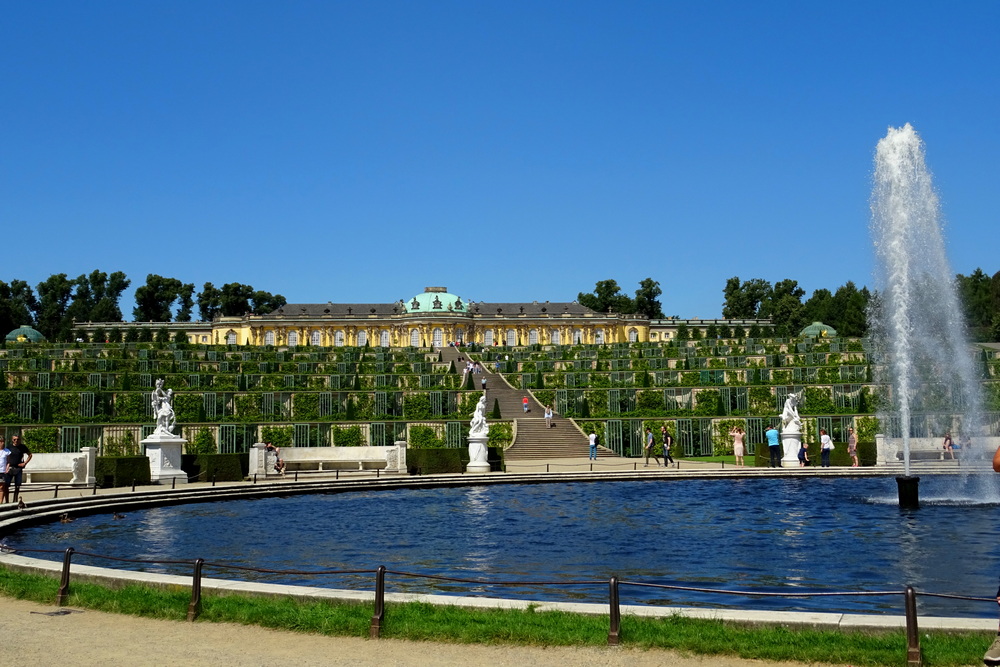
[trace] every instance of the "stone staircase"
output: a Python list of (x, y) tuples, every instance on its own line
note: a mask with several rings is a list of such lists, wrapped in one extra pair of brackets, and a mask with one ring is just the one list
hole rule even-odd
[[(504, 458), (511, 461), (562, 458), (589, 458), (589, 442), (571, 420), (555, 415), (552, 421), (552, 428), (546, 428), (543, 405), (539, 404), (529, 392), (517, 390), (508, 384), (500, 374), (493, 373), (493, 361), (482, 361), (483, 375), (474, 375), (476, 387), (480, 387), (483, 376), (487, 381), (487, 415), (491, 412), (497, 401), (503, 419), (512, 419), (516, 421), (516, 435), (514, 443), (505, 450)], [(454, 361), (457, 373), (464, 373), (465, 361), (469, 358), (465, 348), (445, 347), (441, 349), (442, 361)], [(612, 450), (598, 446), (598, 458), (618, 457)], [(529, 411), (525, 414), (523, 407), (523, 397), (529, 398)], [(487, 355), (475, 354), (475, 358), (485, 359)]]

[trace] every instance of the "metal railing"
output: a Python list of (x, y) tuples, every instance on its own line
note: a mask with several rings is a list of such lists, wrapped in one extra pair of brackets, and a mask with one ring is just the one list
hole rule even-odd
[[(186, 565), (191, 567), (191, 595), (187, 613), (187, 621), (195, 621), (202, 609), (202, 580), (205, 569), (227, 570), (276, 575), (314, 576), (335, 575), (374, 575), (374, 607), (370, 625), (370, 639), (379, 638), (386, 619), (385, 595), (387, 574), (397, 577), (424, 579), (489, 587), (551, 586), (560, 588), (582, 586), (608, 586), (608, 602), (609, 624), (607, 644), (618, 645), (622, 638), (621, 607), (621, 587), (630, 587), (762, 598), (902, 597), (906, 634), (907, 665), (914, 667), (922, 664), (916, 602), (917, 591), (909, 585), (902, 590), (864, 591), (803, 592), (787, 593), (721, 589), (663, 584), (625, 580), (613, 576), (608, 580), (600, 579), (568, 581), (512, 581), (473, 579), (389, 570), (383, 564), (373, 570), (279, 570), (213, 562), (200, 558), (191, 560), (136, 559), (77, 551), (71, 547), (61, 550), (17, 548), (0, 544), (0, 551), (7, 553), (34, 553), (63, 554), (60, 584), (55, 602), (59, 606), (64, 605), (69, 597), (72, 559), (75, 555), (124, 563), (167, 565)], [(953, 594), (922, 592), (922, 596), (960, 600), (995, 603), (995, 598), (966, 596)]]

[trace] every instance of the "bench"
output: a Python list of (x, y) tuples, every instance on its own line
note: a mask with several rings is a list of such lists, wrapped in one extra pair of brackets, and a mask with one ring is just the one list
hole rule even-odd
[[(390, 472), (406, 472), (405, 442), (398, 442), (395, 446), (334, 447), (285, 447), (280, 450), (281, 457), (285, 464), (286, 473), (292, 471), (383, 470)], [(276, 458), (274, 452), (267, 452), (265, 443), (256, 443), (251, 447), (249, 471), (251, 475), (256, 474), (271, 475), (276, 474), (275, 468)]]
[(23, 482), (27, 484), (32, 483), (66, 483), (83, 485), (96, 483), (95, 473), (97, 449), (92, 447), (84, 447), (78, 452), (56, 453), (35, 453), (23, 470)]
[[(909, 444), (911, 461), (950, 461), (953, 457), (942, 447), (944, 436), (939, 437), (920, 437), (910, 438)], [(991, 460), (995, 451), (1000, 444), (1000, 437), (988, 436), (978, 436), (971, 439), (971, 446), (955, 448), (952, 451), (956, 460)], [(901, 438), (888, 438), (881, 434), (876, 435), (877, 465), (883, 465), (903, 461), (903, 442)]]

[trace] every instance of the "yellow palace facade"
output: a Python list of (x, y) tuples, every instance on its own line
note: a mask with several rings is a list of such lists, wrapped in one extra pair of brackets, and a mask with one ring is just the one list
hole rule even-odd
[[(575, 302), (492, 303), (467, 301), (441, 287), (428, 287), (411, 299), (385, 304), (289, 304), (267, 315), (219, 318), (201, 327), (188, 325), (188, 337), (194, 343), (288, 346), (302, 345), (323, 346), (438, 347), (452, 343), (474, 343), (487, 346), (594, 344), (649, 340), (650, 321), (642, 316), (598, 313)], [(210, 325), (210, 332), (195, 330)]]

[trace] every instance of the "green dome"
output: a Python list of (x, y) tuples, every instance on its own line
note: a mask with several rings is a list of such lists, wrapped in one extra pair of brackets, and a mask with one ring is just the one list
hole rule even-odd
[(467, 313), (467, 302), (458, 296), (447, 292), (445, 288), (427, 287), (423, 293), (418, 294), (411, 299), (402, 303), (403, 308), (406, 313), (414, 314), (458, 312)]
[(805, 337), (825, 338), (830, 337), (837, 337), (838, 335), (837, 331), (832, 327), (821, 322), (813, 322), (801, 331), (800, 336)]
[(36, 343), (45, 341), (47, 339), (39, 332), (26, 324), (8, 333), (4, 339), (8, 342), (32, 342)]

